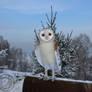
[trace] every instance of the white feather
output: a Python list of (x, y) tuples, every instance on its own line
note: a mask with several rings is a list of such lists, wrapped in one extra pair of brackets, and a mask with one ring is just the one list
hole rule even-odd
[(38, 46), (35, 50), (35, 54), (38, 62), (40, 65), (44, 67), (44, 66), (41, 61), (41, 59), (39, 47)]
[[(58, 50), (56, 51), (55, 52), (56, 61), (55, 70), (58, 72), (62, 71), (61, 70), (61, 62)], [(39, 46), (38, 46), (35, 51), (35, 54), (37, 58), (39, 64), (45, 68), (46, 64), (44, 65), (41, 59)], [(48, 69), (51, 69), (50, 65), (49, 67), (48, 65)], [(48, 54), (49, 54), (49, 53), (48, 52)]]
[(57, 62), (56, 71), (59, 72), (61, 71), (61, 61), (60, 56), (58, 51), (59, 50), (55, 51), (56, 61)]

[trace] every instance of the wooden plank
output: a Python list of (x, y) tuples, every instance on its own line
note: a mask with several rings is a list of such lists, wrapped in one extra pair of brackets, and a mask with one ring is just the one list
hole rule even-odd
[(68, 81), (64, 81), (60, 80), (61, 81), (56, 80), (53, 82), (50, 80), (42, 80), (38, 78), (32, 77), (26, 77), (24, 81), (23, 88), (23, 92), (92, 92), (92, 84), (82, 83)]

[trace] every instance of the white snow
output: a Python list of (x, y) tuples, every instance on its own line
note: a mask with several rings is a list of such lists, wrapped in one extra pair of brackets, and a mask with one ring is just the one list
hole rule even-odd
[[(92, 84), (92, 81), (86, 80), (77, 80), (66, 78), (57, 78), (56, 76), (55, 80), (60, 81), (64, 81), (71, 82), (84, 83)], [(39, 73), (41, 74), (34, 75), (31, 77), (35, 77), (40, 78), (42, 76), (39, 76), (44, 74)], [(48, 80), (52, 78), (51, 77), (49, 78), (48, 79)]]
[[(13, 88), (9, 90), (5, 91), (7, 90), (2, 90), (4, 91), (0, 90), (0, 92), (22, 92), (23, 84), (25, 76), (28, 76), (37, 78), (41, 79), (44, 75), (43, 73), (35, 74), (35, 75), (31, 73), (23, 72), (25, 73), (21, 72), (13, 71), (9, 70), (5, 70), (3, 74), (8, 74), (12, 76), (13, 76), (14, 80), (13, 79), (14, 83), (13, 81), (14, 85)], [(84, 80), (76, 80), (64, 78), (57, 78), (56, 76), (55, 80), (60, 81), (72, 82), (83, 83), (87, 83), (92, 84), (92, 81)], [(48, 77), (48, 80), (51, 80), (51, 77)], [(17, 76), (19, 77), (16, 77)], [(20, 79), (22, 80), (19, 80)]]
[(1, 50), (0, 53), (0, 55), (5, 57), (7, 55), (6, 51), (9, 49), (4, 49), (6, 50)]
[(23, 82), (25, 80), (20, 80), (22, 81), (18, 81), (14, 86), (13, 89), (5, 91), (0, 90), (0, 92), (22, 92)]
[(15, 85), (13, 89), (8, 92), (22, 92), (23, 84), (23, 82), (24, 80), (20, 81), (18, 81)]
[(3, 73), (0, 74), (0, 92), (22, 92), (22, 89), (25, 76), (29, 76), (32, 74), (28, 73), (23, 72), (25, 73), (16, 71), (8, 70), (3, 70)]
[[(31, 73), (27, 72), (20, 72), (8, 70), (5, 72), (8, 73), (12, 74), (13, 73), (19, 75), (17, 76), (23, 77), (27, 76), (39, 78), (45, 75), (43, 73), (35, 74), (35, 75)], [(92, 81), (86, 80), (77, 80), (66, 78), (62, 78), (56, 77), (55, 80), (60, 81), (67, 81), (72, 82), (83, 83), (87, 83), (92, 84)], [(50, 79), (51, 79), (51, 77), (47, 77)]]
[(92, 84), (92, 81), (84, 80), (77, 80), (65, 78), (56, 78), (56, 80), (61, 81), (66, 81), (71, 82), (84, 83)]

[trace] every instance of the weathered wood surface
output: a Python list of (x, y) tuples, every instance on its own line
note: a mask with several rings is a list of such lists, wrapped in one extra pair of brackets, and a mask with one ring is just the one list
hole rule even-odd
[(50, 80), (42, 80), (37, 78), (31, 77), (26, 77), (24, 81), (23, 88), (23, 92), (92, 92), (92, 84), (82, 83), (71, 82), (65, 81), (60, 81), (62, 80), (58, 81), (57, 80), (53, 82)]

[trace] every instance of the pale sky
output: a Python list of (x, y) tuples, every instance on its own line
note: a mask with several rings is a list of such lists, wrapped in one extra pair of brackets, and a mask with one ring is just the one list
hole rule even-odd
[(66, 34), (71, 32), (72, 29), (73, 31), (73, 37), (77, 36), (81, 33), (86, 33), (90, 38), (92, 42), (92, 35), (91, 37), (92, 31), (92, 0), (0, 0), (0, 35), (3, 35), (5, 39), (9, 39), (8, 40), (12, 46), (19, 47), (23, 48), (25, 50), (30, 51), (33, 46), (34, 38), (34, 31), (33, 33), (34, 28), (39, 29), (41, 28), (40, 20), (41, 21), (42, 19), (44, 23), (45, 21), (45, 14), (48, 13), (49, 15), (50, 11), (50, 7), (52, 4), (54, 11), (58, 11), (56, 23), (57, 23), (57, 30), (58, 32), (61, 31)]

